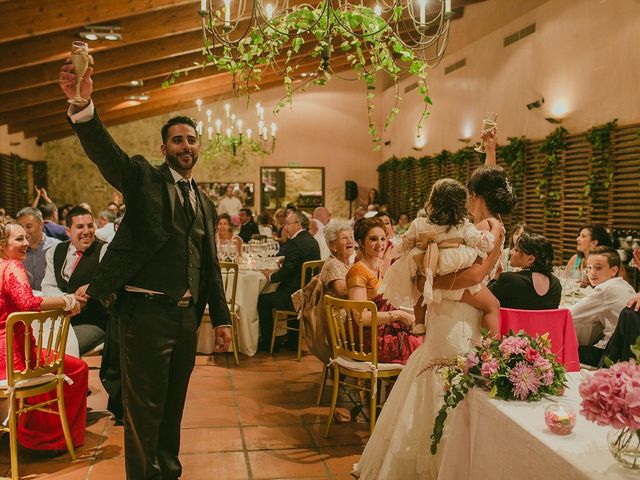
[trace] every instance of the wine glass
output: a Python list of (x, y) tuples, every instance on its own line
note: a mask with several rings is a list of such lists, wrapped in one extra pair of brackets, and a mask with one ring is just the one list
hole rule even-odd
[(76, 92), (75, 97), (68, 99), (68, 102), (75, 105), (82, 105), (87, 103), (87, 100), (81, 97), (80, 92), (82, 79), (88, 68), (91, 60), (91, 58), (88, 52), (88, 45), (86, 42), (78, 41), (73, 41), (71, 51), (71, 60), (74, 67), (74, 72), (76, 76), (76, 82), (75, 86)]
[[(497, 126), (497, 114), (493, 112), (487, 112), (482, 120), (481, 133), (483, 135), (489, 132)], [(486, 153), (484, 142), (484, 138), (482, 138), (479, 146), (474, 148), (475, 151), (481, 153)]]
[(236, 259), (238, 255), (238, 250), (236, 245), (231, 242), (228, 246), (228, 254), (227, 252), (228, 258), (232, 261), (230, 262), (235, 262)]

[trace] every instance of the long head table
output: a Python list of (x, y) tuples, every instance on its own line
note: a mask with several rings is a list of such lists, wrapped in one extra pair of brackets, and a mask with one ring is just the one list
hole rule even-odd
[[(607, 428), (597, 426), (578, 413), (575, 429), (569, 436), (558, 436), (549, 431), (544, 422), (544, 410), (552, 401), (531, 403), (491, 399), (486, 391), (472, 390), (448, 419), (449, 429), (438, 480), (448, 480), (551, 479), (555, 480), (570, 479), (636, 479), (640, 478), (618, 464), (610, 453), (606, 444)], [(569, 373), (568, 390), (558, 401), (573, 407), (579, 413), (580, 398), (578, 386), (586, 372)]]

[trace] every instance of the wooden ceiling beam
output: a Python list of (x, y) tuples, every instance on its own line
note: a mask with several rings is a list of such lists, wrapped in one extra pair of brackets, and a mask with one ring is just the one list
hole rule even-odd
[[(194, 9), (189, 6), (180, 5), (162, 10), (143, 13), (125, 18), (118, 22), (123, 37), (122, 41), (110, 41), (106, 40), (88, 41), (90, 50), (95, 53), (104, 50), (170, 36), (190, 31), (201, 31), (201, 22)], [(55, 61), (63, 61), (69, 54), (71, 42), (80, 39), (77, 28), (67, 30), (46, 35), (34, 36), (2, 45), (2, 55), (0, 55), (0, 72), (12, 70)], [(25, 56), (25, 51), (29, 53), (28, 57)]]
[[(132, 80), (146, 80), (158, 77), (167, 77), (172, 71), (186, 69), (199, 70), (193, 63), (203, 59), (199, 51), (175, 57), (143, 63), (128, 67), (122, 70), (113, 70), (106, 72), (98, 72), (93, 75), (95, 86), (94, 91), (107, 89), (125, 85)], [(0, 112), (6, 112), (53, 101), (62, 98), (60, 88), (57, 82), (48, 85), (22, 90), (18, 94), (12, 93), (0, 94)], [(58, 66), (62, 65), (61, 61)]]
[(0, 44), (33, 36), (46, 34), (94, 24), (109, 22), (140, 13), (150, 12), (180, 5), (198, 10), (199, 2), (192, 0), (129, 0), (125, 1), (103, 0), (76, 0), (72, 2), (68, 0), (22, 0), (14, 1), (0, 2), (0, 17), (4, 20), (0, 31)]
[[(165, 38), (98, 52), (93, 56), (95, 65), (99, 66), (100, 72), (107, 72), (111, 70), (118, 70), (155, 60), (183, 55), (202, 50), (202, 36), (200, 31), (194, 31), (180, 34)], [(12, 92), (57, 82), (61, 65), (60, 60), (17, 70), (0, 73), (0, 94)]]

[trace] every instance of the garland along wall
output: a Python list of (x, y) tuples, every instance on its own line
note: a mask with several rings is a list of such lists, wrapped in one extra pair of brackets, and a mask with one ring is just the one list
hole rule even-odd
[[(538, 233), (544, 234), (553, 244), (557, 262), (566, 262), (575, 251), (576, 245), (575, 239), (582, 224), (600, 223), (617, 232), (629, 230), (637, 237), (640, 233), (640, 207), (638, 203), (640, 188), (640, 124), (611, 128), (607, 124), (576, 135), (569, 133), (563, 136), (563, 147), (555, 143), (555, 163), (549, 168), (549, 154), (541, 152), (541, 147), (548, 143), (553, 134), (543, 140), (522, 140), (521, 146), (513, 139), (499, 150), (498, 163), (506, 169), (518, 199), (518, 204), (514, 212), (504, 220), (509, 234), (511, 226), (524, 221)], [(413, 157), (391, 158), (378, 167), (380, 190), (394, 217), (405, 211), (413, 217), (423, 205), (434, 182), (441, 177), (451, 177), (466, 182), (473, 170), (481, 164), (480, 156), (468, 148), (454, 153), (446, 152), (417, 159)], [(543, 183), (545, 168), (550, 177)], [(593, 140), (604, 135), (605, 141)], [(596, 187), (589, 191), (590, 184)], [(595, 132), (602, 135), (589, 135)]]

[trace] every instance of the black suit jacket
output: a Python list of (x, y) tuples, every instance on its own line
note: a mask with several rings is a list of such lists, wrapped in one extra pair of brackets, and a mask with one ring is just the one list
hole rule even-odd
[(241, 227), (240, 231), (238, 235), (242, 238), (243, 242), (248, 243), (251, 238), (253, 234), (259, 234), (259, 228), (257, 224), (252, 220), (243, 225)]
[(312, 235), (306, 230), (302, 230), (293, 238), (288, 239), (286, 243), (287, 248), (284, 260), (280, 269), (271, 275), (271, 282), (279, 282), (278, 291), (284, 291), (292, 293), (301, 288), (301, 275), (303, 263), (307, 261), (320, 260), (320, 251), (318, 243)]
[[(84, 123), (72, 123), (73, 128), (90, 160), (97, 166), (106, 180), (122, 194), (128, 210), (117, 232), (92, 279), (88, 293), (98, 300), (106, 301), (127, 284), (164, 244), (170, 235), (176, 196), (174, 180), (166, 162), (159, 167), (153, 166), (142, 156), (129, 157), (113, 140), (96, 113), (93, 119)], [(197, 193), (204, 217), (206, 239), (202, 259), (208, 258), (212, 268), (202, 270), (199, 300), (196, 306), (200, 319), (207, 303), (215, 315), (211, 316), (214, 326), (230, 324), (230, 317), (224, 292), (219, 264), (217, 259), (214, 227), (217, 216), (213, 202), (198, 190)]]

